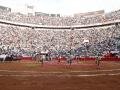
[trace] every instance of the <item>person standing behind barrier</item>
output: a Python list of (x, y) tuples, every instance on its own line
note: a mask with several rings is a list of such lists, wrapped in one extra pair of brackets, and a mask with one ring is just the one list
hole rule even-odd
[(70, 55), (68, 55), (67, 62), (70, 66), (72, 63), (72, 56)]
[(46, 58), (44, 54), (41, 54), (42, 57), (41, 60), (40, 60), (42, 65), (43, 65), (45, 58)]
[(76, 56), (77, 63), (79, 63), (80, 59), (80, 57), (81, 56), (77, 55)]
[(58, 58), (58, 63), (60, 63), (62, 59), (62, 56), (60, 54)]
[(39, 52), (37, 55), (36, 53), (35, 59), (39, 64), (41, 61), (41, 54)]
[(48, 50), (44, 50), (44, 48), (41, 52), (41, 58), (42, 56), (41, 61), (42, 66), (44, 62), (44, 61), (48, 60), (47, 59)]
[(97, 56), (96, 59), (96, 63), (99, 68), (100, 65), (100, 60), (101, 60), (99, 56)]

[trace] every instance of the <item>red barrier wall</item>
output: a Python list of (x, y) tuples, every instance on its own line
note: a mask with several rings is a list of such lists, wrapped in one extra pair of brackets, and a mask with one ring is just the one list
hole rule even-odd
[(32, 57), (28, 56), (29, 57), (22, 57), (22, 60), (32, 60)]

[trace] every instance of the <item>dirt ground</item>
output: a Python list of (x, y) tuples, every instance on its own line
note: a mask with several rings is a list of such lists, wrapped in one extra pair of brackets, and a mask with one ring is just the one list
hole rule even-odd
[(94, 61), (85, 61), (77, 63), (72, 64), (71, 66), (67, 64), (64, 64), (64, 62), (59, 63), (55, 62), (57, 63), (45, 62), (42, 66), (40, 63), (32, 62), (27, 62), (21, 61), (23, 62), (10, 62), (0, 63), (0, 90), (120, 90), (120, 62), (101, 62), (100, 66), (98, 67), (95, 63)]

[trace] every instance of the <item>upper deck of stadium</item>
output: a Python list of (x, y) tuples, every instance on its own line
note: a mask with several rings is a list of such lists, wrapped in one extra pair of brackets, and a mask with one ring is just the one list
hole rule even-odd
[(97, 25), (110, 24), (114, 22), (119, 22), (120, 18), (120, 10), (113, 11), (108, 13), (102, 12), (101, 13), (101, 9), (100, 11), (91, 12), (80, 14), (76, 14), (72, 17), (73, 16), (64, 16), (66, 17), (61, 16), (61, 17), (56, 16), (52, 17), (54, 16), (48, 16), (40, 15), (42, 16), (38, 15), (40, 16), (30, 15), (31, 16), (22, 14), (19, 13), (7, 12), (0, 11), (0, 21), (1, 23), (14, 24), (24, 25), (38, 28), (42, 27), (43, 28), (48, 27), (52, 27), (56, 28), (55, 27), (59, 28), (64, 27), (70, 29), (68, 28), (75, 27), (79, 26), (84, 27), (85, 26)]

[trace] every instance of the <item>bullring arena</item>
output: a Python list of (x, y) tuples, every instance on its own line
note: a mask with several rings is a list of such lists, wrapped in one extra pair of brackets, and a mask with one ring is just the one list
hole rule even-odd
[[(119, 84), (120, 74), (120, 45), (119, 41), (120, 37), (120, 10), (111, 12), (100, 15), (86, 16), (88, 17), (82, 17), (46, 17), (38, 16), (40, 17), (30, 16), (28, 17), (20, 14), (10, 13), (1, 13), (0, 16), (0, 62), (1, 60), (0, 67), (0, 90), (34, 90), (32, 89), (39, 90), (97, 90), (119, 90), (120, 88)], [(39, 25), (39, 23), (43, 23), (43, 25)]]
[(0, 66), (1, 70), (0, 71), (0, 86), (1, 90), (24, 90), (42, 89), (45, 90), (84, 90), (119, 90), (120, 86), (119, 87), (120, 81), (119, 83), (120, 75), (120, 63), (118, 62), (112, 61), (114, 62), (104, 62), (106, 61), (101, 62), (100, 66), (98, 67), (95, 63), (94, 61), (82, 61), (78, 63), (80, 64), (74, 64), (70, 66), (66, 64), (67, 65), (62, 64), (63, 62), (62, 63), (52, 64), (47, 64), (47, 62), (43, 65), (33, 62), (14, 62), (10, 63), (6, 62), (7, 63), (1, 63)]

